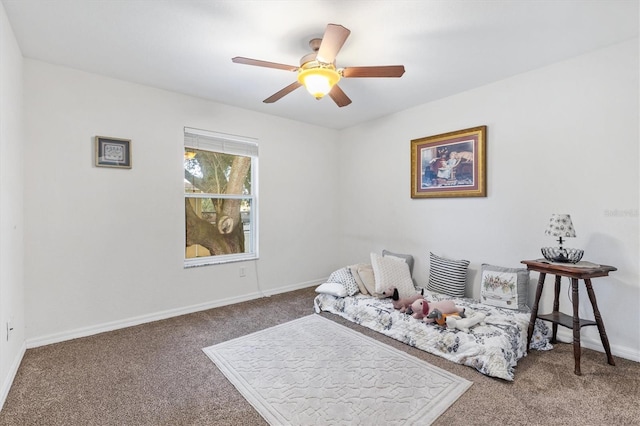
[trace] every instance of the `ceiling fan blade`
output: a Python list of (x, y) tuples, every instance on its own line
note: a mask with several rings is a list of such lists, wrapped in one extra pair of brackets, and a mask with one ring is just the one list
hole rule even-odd
[(273, 103), (290, 93), (299, 87), (302, 86), (298, 81), (295, 81), (295, 82), (287, 86), (274, 94), (263, 101), (265, 103)]
[(400, 77), (404, 74), (405, 70), (403, 65), (394, 65), (392, 66), (381, 66), (359, 67), (347, 67), (342, 70), (342, 76), (345, 78), (354, 78), (377, 77)]
[(231, 62), (242, 64), (257, 66), (269, 68), (279, 69), (289, 71), (297, 71), (298, 67), (296, 66), (277, 63), (259, 60), (241, 57), (234, 57)]
[(339, 107), (343, 107), (349, 105), (352, 101), (337, 84), (332, 87), (329, 93), (329, 95)]
[(326, 63), (333, 63), (337, 54), (344, 44), (350, 34), (350, 30), (340, 25), (332, 24), (328, 24), (322, 39), (322, 41), (316, 56), (317, 60)]

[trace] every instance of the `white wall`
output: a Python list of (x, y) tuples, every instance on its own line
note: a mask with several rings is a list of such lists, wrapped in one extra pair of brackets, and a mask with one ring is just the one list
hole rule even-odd
[[(22, 66), (22, 57), (6, 15), (4, 7), (0, 2), (0, 387), (0, 404), (3, 403), (24, 352), (24, 287), (23, 264), (23, 238), (24, 232), (23, 217), (23, 116), (22, 93), (23, 89)], [(11, 323), (14, 330), (7, 335), (7, 322)]]
[[(321, 172), (332, 169), (336, 155), (336, 131), (233, 108), (186, 96), (25, 59), (26, 134), (25, 219), (25, 264), (27, 336), (29, 347), (153, 319), (244, 300), (317, 283), (339, 264), (335, 244), (337, 236), (337, 212), (330, 206), (338, 181), (334, 174)], [(251, 137), (259, 139), (260, 257), (257, 261), (184, 269), (183, 126)], [(93, 167), (93, 137), (98, 135), (132, 139), (132, 170)], [(246, 267), (247, 277), (239, 277), (239, 266)]]
[[(340, 190), (338, 203), (347, 207), (341, 211), (343, 264), (366, 261), (370, 251), (389, 250), (413, 254), (416, 258), (415, 275), (419, 284), (428, 282), (429, 251), (443, 256), (471, 261), (467, 295), (479, 297), (479, 272), (483, 262), (518, 268), (521, 260), (541, 258), (540, 247), (558, 245), (543, 233), (550, 213), (570, 213), (578, 235), (565, 246), (585, 249), (584, 260), (616, 266), (618, 270), (606, 278), (594, 279), (593, 285), (614, 354), (640, 361), (640, 328), (639, 219), (639, 100), (638, 43), (636, 39), (409, 110), (342, 132), (339, 156)], [(410, 199), (410, 140), (480, 125), (488, 125), (487, 146), (488, 194), (486, 198)], [(602, 350), (596, 327), (582, 329), (583, 342), (588, 346)], [(593, 320), (593, 315), (584, 287), (580, 284), (580, 315)], [(551, 311), (552, 277), (548, 277), (541, 312)], [(562, 293), (561, 309), (571, 314), (565, 281)], [(532, 272), (529, 300), (531, 305), (538, 275)]]
[[(579, 235), (570, 245), (586, 249), (586, 260), (618, 266), (613, 276), (593, 281), (614, 353), (637, 360), (639, 351), (638, 192), (638, 45), (637, 39), (340, 132), (276, 118), (181, 95), (25, 59), (24, 65), (26, 160), (24, 182), (26, 338), (33, 346), (108, 329), (313, 284), (339, 266), (368, 259), (368, 253), (384, 248), (416, 255), (416, 279), (423, 285), (428, 277), (428, 252), (472, 260), (469, 296), (478, 296), (480, 264), (484, 262), (517, 267), (522, 259), (539, 257), (539, 247), (555, 244), (542, 233), (548, 216), (554, 212), (571, 212)], [(260, 139), (260, 261), (183, 270), (182, 143), (183, 125)], [(410, 200), (409, 169), (411, 139), (484, 124), (488, 126), (488, 198)], [(133, 170), (102, 169), (93, 167), (93, 138), (96, 134), (133, 139)], [(19, 81), (21, 62), (14, 52), (9, 78), (3, 68), (2, 85)], [(21, 195), (10, 195), (20, 179), (12, 172), (11, 187), (3, 183), (2, 196), (21, 202)], [(596, 329), (583, 329), (586, 344), (599, 347)], [(591, 316), (585, 292), (581, 290), (581, 313), (587, 318)], [(20, 114), (18, 94), (4, 114)], [(21, 281), (21, 258), (11, 260), (14, 275)], [(8, 132), (20, 137), (19, 120)], [(249, 276), (240, 279), (238, 267), (245, 266)], [(541, 309), (551, 308), (548, 293)], [(22, 310), (19, 302), (9, 304), (14, 311)], [(626, 216), (611, 216), (614, 211), (632, 213)], [(15, 170), (19, 165), (4, 165), (2, 170)], [(23, 211), (21, 207), (10, 207), (10, 213)], [(21, 227), (19, 213), (13, 221)], [(563, 309), (569, 305), (563, 293)]]

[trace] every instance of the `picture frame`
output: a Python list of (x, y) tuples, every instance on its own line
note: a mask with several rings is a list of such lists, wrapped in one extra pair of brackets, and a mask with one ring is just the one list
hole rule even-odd
[(486, 197), (487, 193), (486, 170), (486, 143), (487, 125), (475, 127), (411, 140), (411, 198), (466, 197)]
[(95, 165), (98, 167), (102, 167), (121, 168), (128, 169), (132, 168), (131, 147), (131, 140), (127, 139), (99, 136), (95, 136)]

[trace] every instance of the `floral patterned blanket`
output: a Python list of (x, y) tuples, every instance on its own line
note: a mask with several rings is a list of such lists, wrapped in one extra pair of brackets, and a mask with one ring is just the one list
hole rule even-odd
[[(476, 325), (467, 332), (455, 329), (449, 329), (433, 324), (427, 324), (399, 311), (394, 309), (390, 299), (381, 299), (360, 294), (343, 298), (325, 294), (318, 294), (313, 302), (316, 313), (324, 311), (333, 313), (353, 322), (379, 332), (409, 345), (460, 364), (472, 367), (486, 375), (510, 381), (514, 380), (514, 370), (518, 360), (526, 355), (526, 341), (530, 312), (499, 308), (466, 298), (454, 298), (456, 305), (463, 307), (469, 312), (483, 312), (486, 316), (485, 323)], [(538, 350), (550, 350), (553, 346), (549, 343), (550, 333), (549, 327), (541, 320), (537, 318), (530, 348)], [(436, 301), (453, 298), (425, 290), (425, 299)]]

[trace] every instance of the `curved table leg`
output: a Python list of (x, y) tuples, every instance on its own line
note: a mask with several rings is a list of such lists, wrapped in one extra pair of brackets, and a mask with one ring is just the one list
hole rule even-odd
[(528, 354), (529, 352), (530, 346), (536, 319), (537, 317), (539, 302), (543, 290), (546, 273), (540, 272), (534, 303), (532, 308), (530, 322), (528, 328), (526, 350)]
[(615, 362), (611, 352), (609, 343), (602, 318), (597, 305), (595, 294), (592, 287), (590, 279), (585, 279), (585, 284), (589, 298), (593, 307), (594, 315), (597, 327), (600, 335), (601, 341), (605, 350), (607, 356), (608, 364), (615, 366)]

